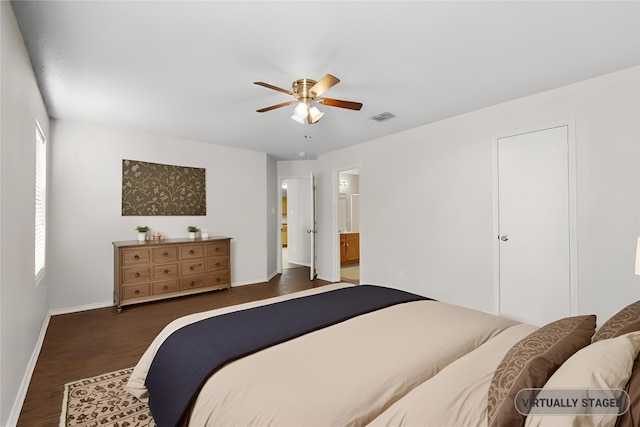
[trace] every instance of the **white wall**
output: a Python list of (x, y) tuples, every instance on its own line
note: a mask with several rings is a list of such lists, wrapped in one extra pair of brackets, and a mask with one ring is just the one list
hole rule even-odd
[[(495, 136), (505, 132), (573, 118), (576, 124), (579, 312), (596, 313), (602, 322), (622, 307), (639, 298), (639, 279), (633, 273), (634, 243), (640, 232), (640, 105), (640, 67), (618, 72), (463, 115), (320, 156), (317, 162), (322, 191), (319, 216), (320, 228), (332, 230), (337, 226), (335, 213), (337, 196), (330, 190), (335, 184), (334, 172), (359, 163), (361, 203), (361, 279), (363, 283), (378, 283), (417, 292), (438, 299), (487, 311), (493, 311), (493, 184), (492, 142)], [(330, 231), (319, 237), (319, 275), (333, 279), (335, 256), (327, 256), (335, 247)]]
[[(15, 424), (22, 400), (26, 392), (23, 376), (36, 361), (32, 358), (48, 312), (46, 297), (49, 277), (48, 272), (36, 286), (34, 274), (34, 246), (35, 132), (35, 121), (38, 120), (46, 136), (50, 135), (48, 117), (9, 1), (0, 1), (0, 8), (0, 88), (0, 238), (0, 426)], [(51, 260), (47, 259), (47, 269), (51, 264)]]
[(277, 197), (279, 193), (278, 189), (279, 187), (277, 179), (277, 161), (270, 156), (267, 156), (267, 176), (265, 181), (267, 202), (266, 207), (266, 225), (267, 239), (265, 249), (267, 257), (267, 271), (268, 275), (267, 279), (270, 279), (277, 274), (277, 267), (278, 251), (274, 249), (278, 247), (278, 240), (280, 225), (279, 205), (281, 207), (281, 197)]
[(293, 161), (277, 161), (277, 172), (279, 180), (284, 179), (291, 177), (308, 177), (312, 172), (316, 173), (317, 164), (317, 160), (297, 160)]
[[(267, 221), (265, 214), (267, 203), (267, 155), (263, 153), (155, 135), (145, 134), (65, 121), (51, 120), (52, 155), (50, 195), (50, 308), (57, 309), (112, 302), (113, 282), (113, 241), (136, 239), (136, 225), (149, 225), (153, 231), (163, 232), (168, 238), (187, 237), (186, 227), (192, 224), (208, 231), (210, 236), (221, 235), (231, 236), (231, 263), (232, 285), (260, 282), (267, 280)], [(206, 168), (207, 216), (121, 216), (122, 159)]]

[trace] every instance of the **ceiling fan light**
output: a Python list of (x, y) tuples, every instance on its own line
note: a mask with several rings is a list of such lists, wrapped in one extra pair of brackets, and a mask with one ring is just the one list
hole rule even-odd
[(294, 115), (290, 116), (292, 117), (290, 118), (298, 123), (303, 124), (305, 123), (305, 119), (302, 117), (298, 116), (294, 114)]
[(324, 116), (324, 113), (319, 110), (314, 106), (309, 109), (308, 113), (311, 118), (311, 123), (315, 123), (319, 120)]
[(307, 116), (307, 106), (305, 103), (299, 102), (295, 108), (294, 111), (294, 115), (304, 118)]
[(295, 121), (301, 124), (304, 124), (308, 114), (307, 108), (308, 108), (306, 104), (301, 102), (299, 102), (294, 109), (294, 114), (290, 117)]

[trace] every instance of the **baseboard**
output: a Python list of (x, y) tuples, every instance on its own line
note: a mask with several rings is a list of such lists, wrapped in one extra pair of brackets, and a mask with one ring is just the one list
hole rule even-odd
[(278, 273), (279, 272), (275, 271), (274, 272), (270, 274), (267, 276), (267, 280), (265, 281), (269, 281), (277, 275)]
[(338, 283), (342, 282), (340, 280), (336, 281), (331, 277), (329, 277), (321, 275), (317, 275), (316, 278), (322, 280), (334, 283)]
[(261, 278), (263, 279), (245, 281), (239, 282), (233, 282), (231, 285), (232, 289), (234, 287), (250, 285), (257, 284), (265, 282), (266, 282), (270, 279)]
[(291, 264), (292, 264), (305, 267), (311, 267), (311, 264), (309, 263), (300, 262), (296, 262), (289, 260), (288, 263)]
[(51, 316), (78, 312), (100, 308), (113, 307), (114, 305), (113, 301), (106, 302), (102, 302), (73, 307), (58, 309), (51, 310), (49, 313)]
[(13, 406), (5, 427), (12, 427), (16, 426), (27, 392), (43, 343), (50, 320), (51, 316), (51, 311), (46, 316), (33, 352), (28, 363), (25, 373)]
[(50, 320), (53, 315), (65, 314), (88, 310), (98, 308), (113, 306), (113, 302), (108, 302), (98, 303), (82, 306), (51, 310), (47, 313), (33, 352), (31, 356), (13, 406), (5, 427), (13, 427), (17, 425), (19, 417), (38, 358), (44, 341)]

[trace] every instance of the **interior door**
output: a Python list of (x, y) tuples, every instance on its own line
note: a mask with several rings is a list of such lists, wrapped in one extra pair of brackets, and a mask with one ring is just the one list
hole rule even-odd
[(561, 126), (497, 139), (498, 159), (499, 286), (499, 314), (524, 322), (539, 325), (570, 315), (571, 307), (569, 187), (568, 150), (568, 126)]
[(306, 231), (310, 234), (310, 280), (314, 280), (317, 276), (316, 269), (316, 238), (317, 232), (316, 209), (316, 181), (315, 177), (311, 171), (310, 176), (310, 190), (311, 198), (310, 219), (311, 229)]

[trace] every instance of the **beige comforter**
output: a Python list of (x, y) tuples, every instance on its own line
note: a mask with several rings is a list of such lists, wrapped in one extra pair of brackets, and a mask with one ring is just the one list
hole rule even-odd
[[(363, 425), (371, 421), (404, 395), (451, 363), (516, 323), (509, 320), (478, 311), (434, 301), (418, 301), (397, 305), (360, 316), (261, 351), (228, 364), (211, 376), (195, 401), (190, 420), (191, 426), (292, 426), (314, 426)], [(233, 310), (347, 286), (339, 284), (259, 302), (188, 316), (171, 323), (154, 341), (135, 368), (127, 389), (142, 400), (147, 397), (144, 379), (157, 348), (168, 335), (182, 325)]]

